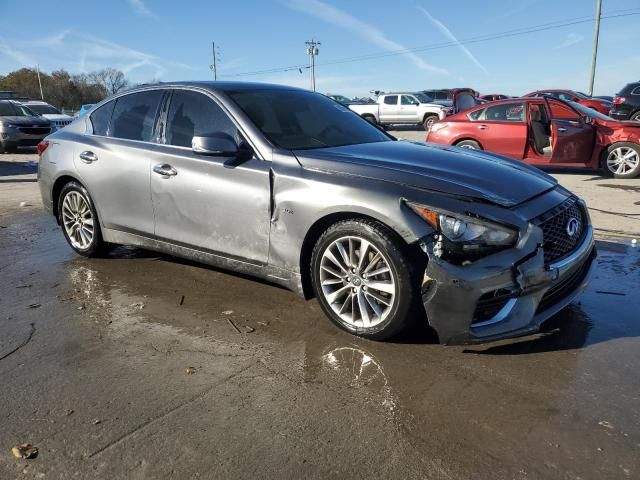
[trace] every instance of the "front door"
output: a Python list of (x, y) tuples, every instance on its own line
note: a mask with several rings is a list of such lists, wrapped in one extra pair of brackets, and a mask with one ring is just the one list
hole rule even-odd
[(551, 124), (552, 149), (551, 164), (587, 164), (590, 162), (595, 140), (595, 129), (593, 125), (584, 121), (582, 115), (563, 102), (547, 99), (547, 105), (550, 112)]
[(399, 112), (400, 120), (404, 123), (409, 123), (413, 124), (418, 122), (418, 114), (419, 102), (414, 96), (410, 95), (400, 95), (400, 107)]
[(83, 183), (89, 191), (104, 227), (136, 234), (153, 235), (154, 229), (154, 219), (149, 186), (150, 180), (150, 169), (154, 136), (154, 126), (163, 94), (163, 90), (150, 90), (121, 96), (107, 103), (93, 112), (88, 120), (93, 131), (74, 146), (74, 163)]
[(201, 250), (266, 264), (268, 257), (270, 219), (270, 183), (269, 179), (270, 163), (254, 157), (238, 165), (232, 165), (233, 158), (206, 156), (194, 153), (191, 148), (192, 136), (207, 136), (218, 133), (225, 133), (232, 136), (239, 143), (243, 140), (240, 132), (224, 110), (210, 97), (200, 92), (175, 89), (172, 94), (166, 114), (166, 130), (163, 143), (158, 146), (151, 163), (151, 192), (155, 217), (155, 234), (158, 239)]

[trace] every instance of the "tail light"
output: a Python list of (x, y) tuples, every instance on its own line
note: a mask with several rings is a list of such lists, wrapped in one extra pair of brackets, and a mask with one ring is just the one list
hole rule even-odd
[(49, 142), (45, 140), (44, 140), (39, 143), (38, 142), (36, 153), (39, 155), (37, 156), (42, 156), (42, 155), (48, 147), (49, 146)]
[(613, 104), (617, 105), (620, 104), (624, 103), (626, 100), (626, 98), (625, 97), (615, 96), (613, 100)]

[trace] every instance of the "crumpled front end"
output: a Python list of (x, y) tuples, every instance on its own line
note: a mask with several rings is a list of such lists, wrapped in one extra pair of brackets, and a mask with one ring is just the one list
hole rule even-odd
[(452, 264), (441, 256), (435, 242), (425, 242), (423, 246), (429, 258), (422, 285), (422, 297), (429, 323), (438, 334), (441, 343), (450, 344), (480, 343), (504, 338), (521, 336), (538, 331), (543, 322), (569, 304), (587, 285), (591, 276), (596, 255), (593, 233), (585, 208), (583, 208), (585, 222), (579, 239), (570, 251), (554, 259), (549, 257), (555, 246), (549, 244), (549, 228), (531, 223), (516, 247), (496, 253), (465, 265)]

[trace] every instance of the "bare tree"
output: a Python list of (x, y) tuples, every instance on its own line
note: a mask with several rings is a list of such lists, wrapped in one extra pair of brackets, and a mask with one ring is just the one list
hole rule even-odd
[(129, 84), (123, 72), (114, 68), (109, 67), (89, 74), (89, 76), (93, 81), (95, 83), (101, 84), (105, 88), (109, 95), (117, 93), (127, 88)]

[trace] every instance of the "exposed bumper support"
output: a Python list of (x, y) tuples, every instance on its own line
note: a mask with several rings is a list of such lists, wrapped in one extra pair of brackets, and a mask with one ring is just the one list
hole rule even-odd
[[(477, 343), (529, 334), (538, 331), (543, 322), (569, 304), (587, 285), (591, 276), (596, 255), (592, 228), (589, 224), (581, 245), (569, 256), (557, 262), (545, 266), (540, 232), (530, 231), (524, 246), (492, 255), (467, 266), (453, 265), (434, 255), (432, 246), (428, 246), (429, 263), (426, 270), (423, 285), (423, 301), (430, 325), (436, 330), (442, 343), (451, 344)], [(504, 305), (490, 318), (474, 322), (474, 315), (481, 295), (494, 291), (511, 292)]]

